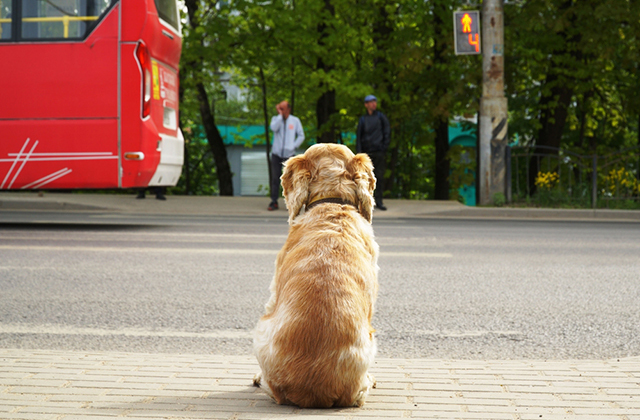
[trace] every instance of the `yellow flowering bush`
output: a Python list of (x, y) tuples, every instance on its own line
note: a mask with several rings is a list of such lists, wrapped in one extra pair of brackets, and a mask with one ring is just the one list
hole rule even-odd
[(608, 191), (613, 195), (617, 195), (627, 197), (640, 196), (640, 183), (635, 176), (624, 168), (617, 169), (612, 169), (606, 178)]
[(559, 175), (555, 172), (538, 172), (535, 182), (536, 187), (541, 190), (545, 190), (549, 191), (553, 189), (557, 184), (559, 180)]

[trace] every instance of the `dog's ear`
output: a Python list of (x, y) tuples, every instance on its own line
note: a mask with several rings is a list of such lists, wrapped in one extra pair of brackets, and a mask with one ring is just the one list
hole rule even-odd
[(292, 223), (308, 200), (309, 192), (309, 187), (311, 175), (310, 161), (303, 155), (298, 155), (287, 160), (284, 165), (283, 173), (281, 179), (286, 206), (289, 212), (289, 223)]
[(374, 175), (372, 162), (367, 154), (361, 153), (354, 156), (347, 165), (347, 169), (356, 185), (356, 192), (358, 201), (357, 205), (359, 211), (365, 219), (371, 223), (374, 203), (373, 194), (376, 184), (376, 179)]

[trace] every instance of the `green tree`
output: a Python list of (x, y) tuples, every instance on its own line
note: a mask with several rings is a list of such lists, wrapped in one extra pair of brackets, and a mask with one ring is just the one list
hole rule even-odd
[[(364, 113), (362, 98), (373, 92), (379, 99), (379, 107), (389, 117), (393, 133), (385, 184), (388, 196), (411, 198), (449, 198), (451, 176), (460, 180), (459, 171), (452, 175), (448, 128), (452, 118), (476, 115), (482, 82), (481, 57), (453, 55), (452, 12), (467, 7), (466, 0), (399, 0), (392, 3), (382, 0), (268, 0), (258, 3), (247, 0), (218, 1), (190, 0), (187, 4), (192, 23), (185, 25), (185, 51), (181, 77), (185, 93), (181, 109), (187, 125), (199, 123), (208, 140), (209, 149), (188, 157), (196, 163), (223, 155), (216, 140), (215, 121), (232, 117), (264, 123), (267, 148), (270, 143), (268, 125), (276, 103), (287, 98), (306, 129), (308, 142), (353, 142), (341, 134), (354, 132), (360, 115)], [(510, 110), (510, 132), (529, 144), (540, 146), (568, 147), (587, 152), (640, 144), (640, 95), (638, 37), (640, 22), (639, 0), (524, 0), (505, 4), (505, 78)], [(227, 108), (217, 95), (217, 77), (223, 70), (234, 74), (234, 83), (247, 89), (247, 110)], [(216, 159), (216, 174), (222, 187), (223, 164)], [(230, 171), (224, 176), (230, 182)]]
[[(638, 39), (636, 33), (640, 13), (637, 1), (619, 0), (596, 1), (592, 0), (548, 0), (543, 2), (529, 1), (512, 4), (505, 8), (507, 26), (505, 32), (507, 47), (506, 77), (511, 111), (510, 131), (516, 131), (529, 143), (537, 146), (537, 152), (554, 154), (555, 148), (568, 147), (587, 153), (593, 153), (609, 148), (620, 148), (629, 143), (635, 118), (638, 114), (638, 102), (634, 101), (632, 92), (637, 86), (637, 50)], [(539, 169), (537, 158), (530, 163), (529, 185), (535, 189), (535, 177)]]
[[(230, 47), (233, 41), (227, 36), (230, 30), (228, 16), (229, 12), (225, 7), (220, 7), (220, 2), (212, 2), (196, 0), (185, 0), (185, 4), (188, 14), (188, 27), (185, 31), (184, 42), (185, 46), (184, 53), (181, 82), (187, 85), (186, 91), (190, 88), (195, 91), (197, 97), (202, 125), (216, 166), (216, 171), (220, 195), (233, 195), (232, 175), (224, 143), (216, 124), (215, 114), (207, 87), (216, 84), (211, 78), (225, 63), (216, 52), (226, 52)], [(205, 25), (214, 22), (214, 31), (209, 32), (205, 31)], [(204, 15), (208, 22), (201, 22)]]

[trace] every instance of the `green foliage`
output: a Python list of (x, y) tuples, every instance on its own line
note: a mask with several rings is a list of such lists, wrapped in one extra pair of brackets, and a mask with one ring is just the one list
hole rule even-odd
[(449, 178), (450, 186), (451, 190), (450, 195), (452, 200), (462, 201), (459, 191), (461, 187), (470, 186), (474, 185), (476, 170), (476, 152), (475, 148), (467, 147), (456, 145), (451, 148), (448, 153), (448, 157), (451, 163), (451, 170)]
[[(205, 142), (201, 141), (192, 141), (193, 137), (189, 136), (191, 140), (186, 140), (186, 145), (185, 149), (188, 154), (185, 158), (185, 165), (183, 169), (183, 175), (176, 186), (170, 189), (172, 194), (207, 195), (216, 195), (219, 193), (218, 188), (218, 181), (211, 156), (211, 152)], [(190, 185), (187, 189), (187, 181)]]
[(506, 203), (506, 198), (504, 193), (500, 192), (494, 194), (492, 199), (494, 206), (499, 207), (503, 207)]
[(619, 167), (610, 170), (606, 177), (606, 194), (620, 198), (640, 198), (640, 182), (635, 174), (623, 167)]
[[(392, 126), (392, 140), (387, 163), (386, 196), (409, 198), (433, 198), (435, 189), (435, 128), (439, 121), (450, 121), (457, 116), (476, 115), (482, 82), (481, 56), (455, 56), (453, 52), (452, 12), (469, 7), (466, 0), (399, 1), (369, 0), (301, 0), (231, 1), (193, 0), (199, 5), (196, 17), (201, 25), (195, 30), (185, 23), (181, 79), (181, 124), (187, 141), (191, 193), (215, 193), (215, 170), (210, 153), (195, 140), (200, 122), (198, 97), (194, 89), (196, 81), (204, 81), (218, 125), (265, 124), (265, 100), (267, 124), (280, 100), (289, 100), (306, 130), (306, 145), (313, 143), (319, 134), (316, 115), (318, 98), (330, 89), (336, 92), (336, 110), (328, 123), (344, 133), (343, 138), (350, 148), (359, 116), (364, 113), (363, 96), (373, 93), (379, 98), (379, 107), (388, 117)], [(568, 87), (571, 93), (561, 145), (582, 154), (620, 149), (638, 144), (640, 124), (640, 5), (638, 0), (525, 0), (505, 3), (505, 87), (509, 102), (509, 134), (526, 144), (537, 144), (544, 111), (557, 105), (559, 97), (544, 103), (541, 99), (560, 86)], [(456, 200), (459, 186), (471, 184), (476, 158), (469, 158), (473, 165), (460, 165), (461, 152), (454, 148), (449, 152), (451, 197)], [(221, 74), (231, 74), (230, 83), (243, 89), (244, 99), (240, 102), (226, 101), (222, 96)], [(186, 181), (181, 178), (179, 191), (186, 192)], [(199, 57), (203, 57), (202, 66), (196, 64)]]
[(638, 37), (640, 26), (640, 5), (637, 1), (619, 0), (552, 0), (541, 2), (532, 0), (505, 4), (505, 38), (506, 50), (505, 75), (510, 111), (509, 132), (518, 134), (525, 143), (535, 144), (543, 140), (537, 138), (541, 123), (541, 114), (546, 108), (556, 106), (558, 101), (552, 101), (547, 105), (543, 104), (542, 97), (551, 93), (554, 88), (564, 86), (572, 92), (561, 142), (562, 147), (572, 147), (579, 151), (591, 151), (602, 145), (618, 150), (638, 143), (638, 118), (640, 114), (640, 101), (637, 94), (640, 84)]

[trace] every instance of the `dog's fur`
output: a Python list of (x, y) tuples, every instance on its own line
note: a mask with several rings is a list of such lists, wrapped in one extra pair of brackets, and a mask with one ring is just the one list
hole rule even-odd
[[(319, 144), (311, 147), (302, 155), (287, 160), (281, 180), (289, 216), (290, 231), (285, 244), (277, 257), (275, 274), (270, 287), (271, 297), (265, 307), (267, 312), (258, 322), (254, 335), (254, 350), (262, 371), (254, 379), (254, 385), (262, 387), (278, 404), (290, 404), (302, 407), (362, 406), (370, 389), (375, 386), (375, 379), (367, 372), (375, 356), (376, 344), (371, 321), (377, 294), (378, 250), (371, 225), (375, 182), (372, 163), (366, 154), (355, 155), (345, 146), (333, 144)], [(341, 198), (354, 205), (325, 203), (312, 207), (300, 216), (301, 208), (321, 198)]]

